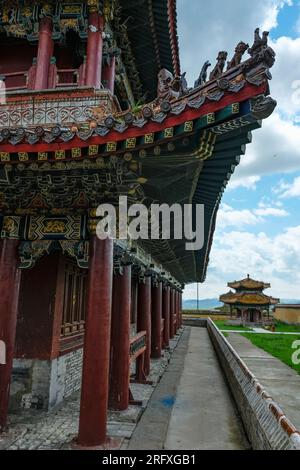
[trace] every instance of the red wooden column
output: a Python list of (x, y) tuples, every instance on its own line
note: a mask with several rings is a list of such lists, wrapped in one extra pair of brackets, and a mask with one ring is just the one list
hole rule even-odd
[(174, 288), (172, 287), (170, 287), (170, 338), (172, 339), (174, 336), (174, 311), (175, 301)]
[(48, 87), (50, 64), (51, 56), (52, 58), (54, 44), (52, 38), (53, 23), (51, 18), (46, 17), (40, 20), (39, 35), (39, 41), (37, 59), (35, 81), (34, 89), (37, 90), (47, 89)]
[(179, 292), (180, 291), (176, 290), (176, 328), (177, 332), (180, 326), (179, 315)]
[(138, 300), (138, 304), (137, 327), (137, 332), (143, 331), (147, 331), (146, 346), (146, 350), (144, 356), (144, 372), (147, 377), (150, 372), (151, 341), (151, 277), (148, 276), (144, 278), (144, 282), (139, 283)]
[(160, 358), (162, 350), (162, 336), (161, 332), (162, 326), (162, 282), (158, 282), (157, 284), (152, 286), (151, 316), (151, 358)]
[(178, 333), (177, 332), (177, 291), (178, 290), (174, 289), (174, 308), (173, 313), (175, 326), (174, 324), (174, 334)]
[(132, 277), (131, 281), (132, 287), (131, 292), (131, 324), (135, 324), (136, 326), (137, 320), (138, 300), (138, 279), (137, 281), (136, 277)]
[(111, 361), (110, 380), (109, 403), (110, 409), (117, 410), (124, 410), (128, 408), (129, 402), (129, 392), (130, 376), (129, 363), (130, 341), (130, 327), (131, 305), (131, 266), (123, 266), (122, 273), (116, 273), (114, 277), (113, 288), (112, 322), (111, 349)]
[(4, 354), (5, 364), (0, 363), (0, 432), (3, 432), (6, 428), (8, 409), (11, 375), (13, 363), (17, 318), (20, 278), (20, 270), (17, 269), (17, 251), (19, 240), (11, 240), (5, 239), (0, 241), (0, 333), (1, 349)]
[(106, 430), (108, 397), (110, 350), (111, 320), (113, 265), (113, 243), (111, 239), (100, 240), (95, 235), (90, 238), (90, 255), (89, 274), (87, 290), (87, 305), (84, 350), (82, 384), (80, 414), (78, 444), (83, 447), (92, 447), (104, 445), (106, 439)]
[(106, 64), (103, 68), (102, 78), (102, 82), (105, 83), (105, 88), (106, 88), (111, 91), (112, 94), (114, 94), (115, 83), (116, 67), (116, 59), (115, 55), (111, 54), (109, 58), (109, 64)]
[(165, 348), (169, 347), (170, 331), (170, 287), (166, 285), (163, 289), (162, 300), (163, 309), (164, 327), (164, 331), (163, 344), (164, 348)]
[(102, 64), (103, 41), (102, 34), (104, 23), (103, 15), (102, 17), (97, 11), (91, 11), (89, 15), (88, 22), (87, 54), (86, 73), (86, 77), (85, 81), (87, 86), (95, 87), (99, 89), (101, 86)]
[(181, 323), (181, 327), (182, 325), (182, 321), (183, 305), (183, 293), (181, 293), (180, 303), (180, 307), (181, 311), (180, 313)]
[(179, 325), (181, 329), (182, 326), (182, 293), (180, 290), (179, 295)]

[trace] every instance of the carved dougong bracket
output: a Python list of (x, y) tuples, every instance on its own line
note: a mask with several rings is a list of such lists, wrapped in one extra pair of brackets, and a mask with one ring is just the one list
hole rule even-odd
[[(114, 273), (123, 275), (123, 268), (126, 266), (132, 265), (133, 264), (133, 260), (131, 255), (126, 251), (123, 251), (123, 253), (117, 253), (114, 257)], [(116, 248), (115, 246), (115, 250), (116, 252)]]
[(54, 6), (51, 1), (47, 1), (49, 2), (43, 2), (41, 6), (40, 15), (39, 14), (40, 18), (48, 17), (46, 18), (52, 18), (54, 13)]
[(21, 269), (28, 269), (34, 267), (35, 263), (44, 255), (48, 255), (56, 251), (60, 251), (65, 254), (75, 259), (76, 259), (78, 266), (83, 269), (88, 269), (89, 257), (89, 241), (58, 241), (40, 240), (38, 241), (27, 241), (21, 242), (19, 249), (20, 259), (20, 263), (18, 267)]
[(26, 215), (24, 216), (0, 216), (0, 238), (8, 238), (33, 241), (46, 240), (52, 241), (59, 240), (72, 241), (83, 240), (87, 238), (86, 221), (86, 217), (84, 216), (43, 216), (45, 215), (37, 216)]

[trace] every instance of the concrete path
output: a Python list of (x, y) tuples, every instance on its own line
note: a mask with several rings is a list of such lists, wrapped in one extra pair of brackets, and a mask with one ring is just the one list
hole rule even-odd
[(169, 366), (151, 397), (149, 404), (134, 432), (127, 449), (136, 450), (157, 450), (166, 449), (170, 450), (225, 449), (248, 449), (249, 445), (238, 417), (207, 332), (206, 328), (191, 327), (187, 326), (172, 356)]
[[(246, 338), (240, 335), (233, 334), (229, 334), (227, 338), (234, 348), (266, 390), (283, 410), (296, 427), (300, 430), (300, 375), (294, 370), (276, 358), (254, 345)], [(291, 356), (294, 351), (291, 350)]]
[(221, 329), (220, 331), (223, 333), (236, 333), (241, 334), (239, 333), (262, 334), (281, 335), (300, 335), (300, 334), (299, 330), (298, 332), (273, 332), (259, 328), (255, 328), (252, 330), (227, 330)]
[(159, 383), (153, 393), (147, 407), (140, 420), (130, 440), (128, 447), (129, 450), (163, 450), (173, 405), (175, 400), (178, 384), (184, 365), (185, 358), (189, 342), (190, 328), (186, 327), (184, 330), (175, 350), (174, 351), (170, 362)]
[(257, 333), (263, 333), (267, 332), (268, 333), (272, 333), (269, 331), (264, 329), (264, 328), (259, 327), (256, 327), (252, 328), (253, 331)]
[(172, 412), (165, 444), (165, 449), (174, 450), (200, 450), (204, 449), (223, 450), (245, 449), (249, 447), (226, 384), (206, 329), (202, 328), (191, 328), (191, 332), (183, 370), (178, 387), (175, 403)]

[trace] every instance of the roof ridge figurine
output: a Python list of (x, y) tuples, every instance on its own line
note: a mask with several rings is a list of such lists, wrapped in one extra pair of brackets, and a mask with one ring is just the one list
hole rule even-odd
[(224, 69), (228, 55), (229, 54), (225, 51), (221, 51), (219, 53), (218, 52), (217, 63), (215, 67), (212, 71), (210, 75), (209, 80), (213, 80), (218, 78), (223, 74), (224, 70)]
[(252, 47), (247, 50), (251, 57), (248, 62), (248, 65), (253, 66), (256, 62), (263, 61), (267, 64), (268, 67), (272, 67), (275, 62), (276, 53), (268, 44), (269, 31), (264, 31), (260, 37), (260, 29), (256, 27), (254, 34), (254, 42)]
[(254, 43), (252, 47), (248, 49), (248, 53), (249, 53), (251, 57), (255, 56), (256, 54), (261, 52), (262, 48), (268, 46), (268, 40), (269, 32), (265, 30), (262, 34), (262, 38), (260, 35), (260, 28), (256, 28), (254, 34)]
[(246, 43), (242, 41), (240, 41), (237, 45), (235, 49), (235, 53), (232, 59), (227, 64), (227, 70), (229, 70), (241, 64), (242, 58), (245, 53), (249, 48), (249, 44)]
[(206, 83), (207, 79), (207, 75), (208, 75), (207, 71), (211, 64), (209, 60), (207, 60), (203, 65), (200, 73), (198, 78), (195, 82), (194, 84), (194, 88), (196, 88)]
[(172, 73), (164, 68), (159, 71), (158, 76), (158, 84), (157, 95), (158, 101), (170, 101), (179, 98), (180, 94), (181, 84), (181, 77), (174, 77)]

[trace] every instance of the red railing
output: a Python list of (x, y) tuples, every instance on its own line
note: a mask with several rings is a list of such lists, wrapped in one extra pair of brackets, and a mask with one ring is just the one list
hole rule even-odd
[[(77, 87), (85, 85), (85, 72), (86, 64), (82, 64), (78, 69), (72, 68), (58, 69), (55, 64), (51, 64), (50, 67), (48, 81), (48, 89), (62, 88), (67, 87)], [(0, 74), (0, 80), (3, 80), (6, 89), (12, 91), (34, 89), (34, 84), (37, 71), (36, 65), (32, 65), (28, 71), (9, 72)], [(104, 89), (103, 84), (101, 84), (101, 89)]]
[(79, 73), (77, 69), (57, 69), (57, 80), (56, 87), (78, 86), (79, 78)]
[(18, 71), (16, 72), (12, 72), (0, 74), (0, 79), (4, 81), (6, 90), (22, 90), (27, 89), (28, 79), (28, 71)]
[(147, 335), (146, 331), (142, 331), (137, 334), (137, 335), (130, 339), (130, 361), (131, 363), (135, 361), (139, 356), (145, 352), (146, 348), (146, 335)]

